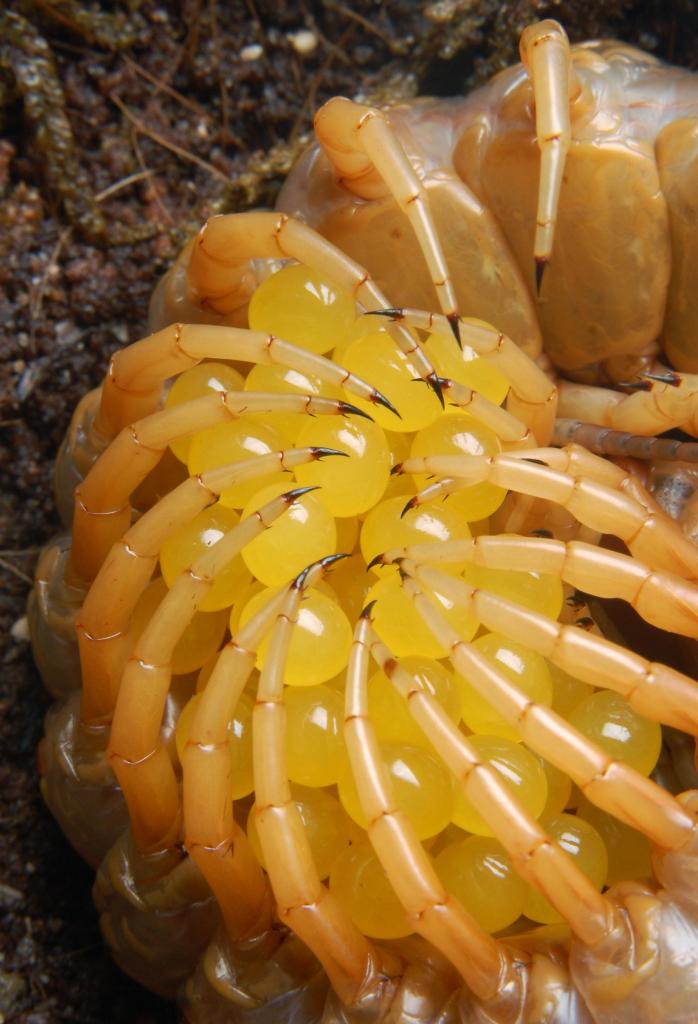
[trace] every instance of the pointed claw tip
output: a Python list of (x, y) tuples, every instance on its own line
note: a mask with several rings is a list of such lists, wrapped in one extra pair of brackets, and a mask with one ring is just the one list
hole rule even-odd
[(676, 387), (680, 386), (681, 382), (681, 376), (669, 370), (666, 374), (657, 374), (649, 372), (645, 372), (641, 375), (645, 380), (665, 384), (669, 386)]
[(396, 463), (390, 470), (390, 475), (393, 476), (400, 475), (403, 467), (403, 463)]
[(375, 567), (384, 565), (383, 558), (383, 553), (379, 553), (369, 562), (367, 566), (367, 571)]
[(339, 412), (342, 415), (353, 415), (368, 419), (373, 422), (373, 419), (370, 414), (360, 409), (356, 406), (350, 403), (343, 401), (338, 402)]
[(399, 308), (386, 308), (382, 309), (369, 311), (371, 315), (375, 315), (387, 317), (393, 319), (401, 319), (403, 315), (403, 311)]
[(289, 504), (308, 493), (315, 490), (320, 489), (319, 485), (313, 485), (311, 486), (300, 487), (284, 493), (282, 496)]
[(371, 401), (375, 404), (380, 405), (387, 409), (394, 414), (401, 420), (402, 416), (388, 398), (378, 391), (375, 388), (371, 396)]
[(363, 608), (360, 614), (360, 619), (367, 619), (370, 621), (372, 617), (372, 612), (374, 607), (377, 602), (373, 600)]
[(292, 585), (294, 589), (302, 589), (309, 573), (315, 568), (319, 566), (324, 569), (339, 560), (350, 557), (347, 553), (333, 553), (322, 557), (304, 568), (294, 579)]
[(428, 385), (431, 387), (439, 402), (442, 409), (445, 409), (445, 402), (443, 392), (444, 383), (446, 379), (440, 377), (435, 373), (433, 373), (428, 376), (427, 381)]
[(446, 315), (448, 321), (455, 339), (459, 347), (462, 348), (462, 344), (460, 330), (459, 316), (457, 312), (453, 312)]
[(546, 258), (534, 257), (535, 271), (536, 297), (540, 297), (540, 294), (546, 267), (548, 262)]
[(322, 458), (334, 455), (345, 457), (349, 457), (348, 453), (341, 450), (326, 447), (316, 446), (312, 446), (311, 449), (313, 456), (317, 459), (322, 459)]
[(400, 514), (401, 519), (412, 509), (417, 506), (417, 497), (415, 494), (406, 504)]
[(650, 392), (653, 388), (653, 381), (650, 379), (646, 379), (642, 380), (617, 382), (616, 387), (626, 390), (643, 391)]

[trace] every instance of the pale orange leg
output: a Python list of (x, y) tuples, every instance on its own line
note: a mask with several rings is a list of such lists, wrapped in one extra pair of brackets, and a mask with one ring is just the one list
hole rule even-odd
[(302, 572), (291, 586), (272, 633), (267, 657), (261, 673), (253, 719), (253, 751), (256, 799), (256, 824), (280, 920), (300, 936), (322, 963), (335, 990), (345, 1003), (352, 1004), (391, 984), (390, 975), (399, 967), (393, 955), (379, 950), (356, 927), (318, 876), (300, 814), (291, 795), (285, 766), (285, 722), (283, 688), (283, 674), (288, 646), (303, 591), (321, 578), (337, 556), (329, 556)]
[[(692, 838), (695, 822), (667, 792), (622, 762), (615, 761), (550, 708), (533, 702), (473, 646), (462, 641), (415, 580), (437, 576), (439, 592), (468, 604), (477, 618), (491, 628), (520, 640), (524, 632), (527, 644), (580, 678), (588, 680), (593, 668), (597, 670), (595, 682), (623, 693), (640, 713), (671, 722), (684, 729), (697, 720), (698, 692), (694, 682), (664, 666), (655, 665), (574, 626), (563, 626), (547, 617), (520, 609), (517, 605), (484, 591), (475, 591), (450, 575), (403, 563), (404, 587), (435, 637), (445, 647), (456, 670), (520, 733), (523, 741), (575, 781), (590, 801), (645, 834), (663, 850), (680, 849)], [(636, 659), (641, 662), (632, 681), (626, 686), (625, 671)], [(681, 706), (693, 688), (692, 711)], [(512, 630), (511, 625), (516, 619), (520, 628)]]
[(323, 106), (315, 116), (314, 125), (317, 138), (333, 166), (339, 182), (360, 198), (377, 198), (390, 193), (409, 219), (423, 253), (442, 309), (457, 337), (458, 319), (455, 294), (429, 205), (427, 192), (390, 125), (389, 120), (380, 110), (361, 105), (342, 97), (335, 97)]
[(282, 495), (264, 505), (257, 516), (250, 516), (225, 534), (201, 555), (179, 576), (162, 601), (138, 640), (125, 668), (119, 687), (109, 743), (108, 756), (128, 804), (134, 838), (141, 852), (155, 852), (176, 843), (180, 825), (180, 800), (173, 765), (161, 737), (161, 724), (171, 677), (171, 657), (176, 644), (218, 575), (246, 543), (265, 530), (295, 499)]
[(91, 586), (74, 627), (77, 631), (82, 674), (81, 720), (87, 725), (97, 725), (111, 718), (128, 650), (128, 629), (132, 612), (151, 576), (164, 541), (199, 513), (216, 501), (222, 491), (239, 482), (264, 475), (275, 469), (292, 470), (296, 466), (334, 454), (333, 450), (321, 448), (286, 449), (211, 470), (186, 480), (145, 513), (111, 548)]
[[(554, 502), (569, 510), (581, 523), (600, 533), (606, 533), (619, 537), (637, 557), (644, 561), (652, 568), (665, 569), (690, 579), (698, 578), (698, 553), (692, 542), (685, 537), (678, 526), (656, 506), (644, 501), (645, 490), (639, 489), (634, 495), (631, 486), (625, 486), (625, 494), (608, 485), (562, 473), (513, 454), (489, 456), (433, 456), (407, 459), (392, 472), (406, 472), (460, 479), (470, 484), (487, 481), (509, 490)], [(419, 506), (421, 499), (419, 493), (407, 503), (406, 509)]]
[[(511, 340), (494, 327), (460, 319), (459, 332), (461, 341), (471, 347), (477, 354), (498, 366), (510, 382), (510, 391), (507, 400), (507, 410), (520, 420), (531, 430), (538, 444), (548, 444), (552, 435), (557, 409), (557, 388), (540, 367)], [(396, 322), (412, 328), (428, 332), (437, 331), (443, 332), (449, 328), (446, 318), (437, 314), (406, 308), (385, 310), (383, 315)]]

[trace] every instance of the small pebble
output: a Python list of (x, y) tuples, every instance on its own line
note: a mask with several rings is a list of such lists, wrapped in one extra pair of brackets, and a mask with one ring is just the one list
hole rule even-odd
[(17, 642), (26, 642), (30, 640), (30, 636), (27, 617), (23, 616), (13, 624), (10, 631), (12, 639)]
[(263, 49), (261, 45), (257, 44), (250, 44), (250, 45), (243, 47), (240, 53), (240, 57), (244, 62), (251, 62), (257, 60), (263, 55)]
[(318, 37), (311, 31), (304, 28), (293, 33), (288, 33), (287, 38), (296, 52), (303, 56), (309, 55), (317, 48), (318, 42)]

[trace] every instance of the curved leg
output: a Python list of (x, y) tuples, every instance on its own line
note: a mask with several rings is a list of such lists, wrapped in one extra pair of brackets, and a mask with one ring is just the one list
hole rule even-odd
[(334, 168), (338, 181), (359, 197), (371, 199), (380, 197), (390, 192), (409, 219), (425, 258), (440, 305), (453, 330), (457, 332), (457, 310), (455, 293), (431, 212), (427, 192), (390, 125), (388, 118), (378, 109), (364, 106), (342, 97), (336, 97), (324, 105), (314, 118), (315, 133)]
[(546, 537), (504, 536), (482, 535), (474, 538), (418, 544), (407, 547), (390, 549), (374, 558), (370, 565), (385, 565), (404, 559), (420, 564), (427, 563), (432, 566), (466, 561), (480, 567), (524, 572), (535, 571), (555, 576), (582, 592), (600, 597), (621, 599), (629, 603), (642, 618), (658, 628), (698, 639), (698, 586), (670, 573), (651, 569), (635, 558), (579, 541), (565, 542)]
[[(461, 341), (471, 346), (478, 355), (499, 366), (509, 381), (511, 388), (507, 401), (507, 410), (527, 425), (534, 435), (538, 444), (548, 444), (551, 437), (557, 409), (557, 387), (536, 364), (511, 340), (494, 327), (461, 320), (459, 330)], [(375, 311), (394, 321), (423, 331), (445, 330), (447, 326), (445, 319), (439, 315), (409, 308)]]
[(296, 499), (283, 494), (265, 505), (256, 516), (251, 516), (241, 522), (210, 547), (181, 574), (163, 599), (137, 642), (124, 670), (119, 689), (108, 747), (108, 757), (128, 804), (133, 834), (138, 847), (145, 852), (169, 848), (177, 841), (180, 825), (180, 797), (172, 763), (161, 737), (161, 723), (170, 682), (172, 653), (177, 642), (218, 575), (246, 543), (262, 532)]
[(645, 374), (636, 382), (627, 382), (624, 392), (564, 381), (559, 384), (559, 415), (565, 418), (603, 426), (618, 431), (647, 436), (656, 434), (679, 427), (694, 435), (698, 435), (698, 376), (694, 374), (682, 374), (657, 365), (654, 372)]
[[(513, 981), (512, 966), (502, 949), (443, 887), (409, 821), (396, 803), (390, 779), (382, 763), (375, 730), (368, 716), (367, 672), (370, 652), (375, 654), (375, 637), (370, 630), (370, 605), (357, 624), (347, 675), (344, 732), (348, 752), (363, 812), (368, 824), (368, 837), (414, 929), (431, 941), (449, 960), (476, 994), (485, 999), (495, 996), (503, 978)], [(397, 665), (388, 653), (381, 664)]]
[(371, 1002), (364, 1010), (377, 1009), (395, 987), (391, 977), (398, 965), (392, 954), (377, 949), (353, 924), (329, 890), (320, 882), (303, 824), (289, 788), (285, 764), (285, 723), (283, 689), (283, 675), (288, 646), (303, 591), (321, 578), (336, 559), (346, 556), (330, 555), (306, 569), (289, 587), (272, 632), (268, 656), (261, 672), (253, 718), (253, 755), (256, 797), (256, 824), (277, 906), (278, 918), (301, 937), (323, 964), (335, 990), (345, 1003)]
[[(154, 412), (124, 427), (95, 463), (83, 482), (76, 490), (71, 558), (66, 570), (67, 580), (89, 581), (94, 578), (110, 548), (129, 527), (131, 520), (130, 496), (160, 460), (170, 442), (204, 428), (236, 419), (248, 412), (287, 410), (312, 414), (365, 414), (346, 402), (318, 397), (230, 391), (213, 394)], [(340, 377), (347, 372), (340, 369)]]
[[(537, 461), (527, 452), (520, 458), (516, 453), (492, 456), (432, 456), (424, 458), (411, 458), (394, 468), (392, 472), (429, 473), (443, 477), (464, 480), (470, 484), (488, 481), (509, 490), (554, 502), (566, 508), (583, 524), (600, 533), (608, 533), (621, 539), (637, 557), (642, 559), (652, 568), (665, 569), (690, 579), (698, 578), (698, 552), (676, 524), (650, 501), (645, 501), (645, 492), (637, 487), (634, 491), (630, 477), (622, 492), (604, 483), (575, 478), (572, 474), (558, 472)], [(407, 503), (405, 511), (422, 503), (419, 493)], [(426, 489), (433, 495), (434, 487)], [(443, 493), (436, 484), (437, 494)]]
[(73, 627), (77, 631), (82, 679), (81, 720), (88, 726), (100, 724), (111, 719), (128, 650), (127, 632), (134, 607), (152, 575), (162, 546), (166, 540), (195, 516), (216, 501), (221, 492), (235, 483), (261, 476), (278, 467), (291, 471), (296, 466), (335, 454), (332, 449), (306, 448), (275, 452), (214, 469), (186, 480), (145, 513), (111, 548), (95, 578)]
[(525, 28), (520, 41), (520, 55), (532, 83), (535, 101), (536, 135), (541, 157), (534, 253), (536, 284), (539, 292), (544, 271), (552, 251), (557, 210), (571, 134), (569, 106), (581, 90), (572, 62), (568, 38), (562, 26), (557, 21), (547, 20)]
[[(367, 621), (357, 628), (357, 634), (406, 702), (411, 714), (463, 790), (511, 856), (518, 872), (555, 904), (583, 943), (595, 944), (613, 930), (614, 918), (612, 907), (511, 794), (498, 772), (485, 762), (417, 677), (404, 670), (386, 646), (379, 641)], [(566, 970), (541, 970), (534, 957), (512, 957), (511, 951), (488, 936), (478, 954), (453, 944), (456, 937), (446, 929), (446, 913), (435, 921), (441, 947), (452, 960), (460, 953), (472, 959), (466, 978), (491, 1019), (525, 1019), (538, 1005), (541, 1024), (559, 1024), (571, 1020), (586, 1021)], [(380, 764), (375, 743), (371, 744), (365, 714), (361, 716), (361, 696), (355, 691), (346, 698), (349, 721), (358, 721), (354, 754), (364, 788), (367, 818), (376, 822), (372, 840), (396, 891), (406, 906), (424, 898), (428, 891), (417, 879), (408, 877), (407, 863), (414, 873), (416, 863), (405, 856), (399, 866), (386, 839), (385, 819), (394, 820), (394, 833), (402, 832), (400, 811), (385, 802), (389, 795), (373, 774)], [(494, 991), (486, 993), (482, 971), (484, 955), (497, 951), (502, 973)], [(581, 1016), (563, 1016), (573, 1007)], [(450, 896), (442, 910), (454, 907)], [(554, 952), (547, 950), (548, 957), (554, 960)]]
[(102, 389), (100, 406), (95, 415), (94, 428), (109, 440), (127, 425), (155, 411), (159, 407), (164, 381), (196, 365), (204, 359), (237, 360), (253, 363), (276, 363), (313, 374), (326, 382), (346, 389), (372, 403), (381, 404), (390, 409), (391, 405), (378, 391), (335, 363), (274, 336), (245, 329), (218, 326), (175, 323), (113, 354)]
[[(190, 314), (193, 323), (206, 323), (210, 318), (237, 327), (245, 327), (247, 304), (258, 283), (250, 261), (256, 258), (275, 260), (295, 259), (323, 276), (327, 276), (345, 291), (366, 311), (385, 308), (389, 303), (366, 269), (321, 235), (301, 221), (282, 213), (255, 211), (211, 217), (159, 285), (158, 303), (166, 308), (152, 324), (159, 329)], [(394, 332), (396, 341), (406, 354), (411, 354), (423, 378), (428, 380), (434, 377), (433, 367), (407, 331), (399, 329)]]

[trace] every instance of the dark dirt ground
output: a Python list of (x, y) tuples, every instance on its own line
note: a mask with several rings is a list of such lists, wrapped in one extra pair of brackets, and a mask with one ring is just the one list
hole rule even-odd
[[(92, 876), (67, 846), (39, 799), (35, 752), (48, 702), (33, 665), (21, 619), (38, 549), (57, 529), (51, 481), (53, 458), (77, 400), (103, 374), (110, 351), (144, 333), (149, 293), (185, 238), (212, 212), (268, 205), (308, 130), (313, 108), (336, 92), (378, 99), (418, 92), (457, 93), (515, 58), (518, 34), (528, 21), (552, 15), (565, 23), (573, 40), (609, 34), (638, 43), (677, 63), (698, 66), (698, 17), (691, 2), (469, 0), (359, 2), (248, 0), (168, 0), (82, 6), (74, 0), (11, 1), (0, 7), (0, 740), (0, 1024), (162, 1022), (175, 1020), (175, 1010), (122, 978), (102, 946), (90, 895)], [(309, 28), (317, 43), (311, 54), (298, 53), (292, 33)], [(249, 47), (259, 47), (260, 57), (249, 59)]]

